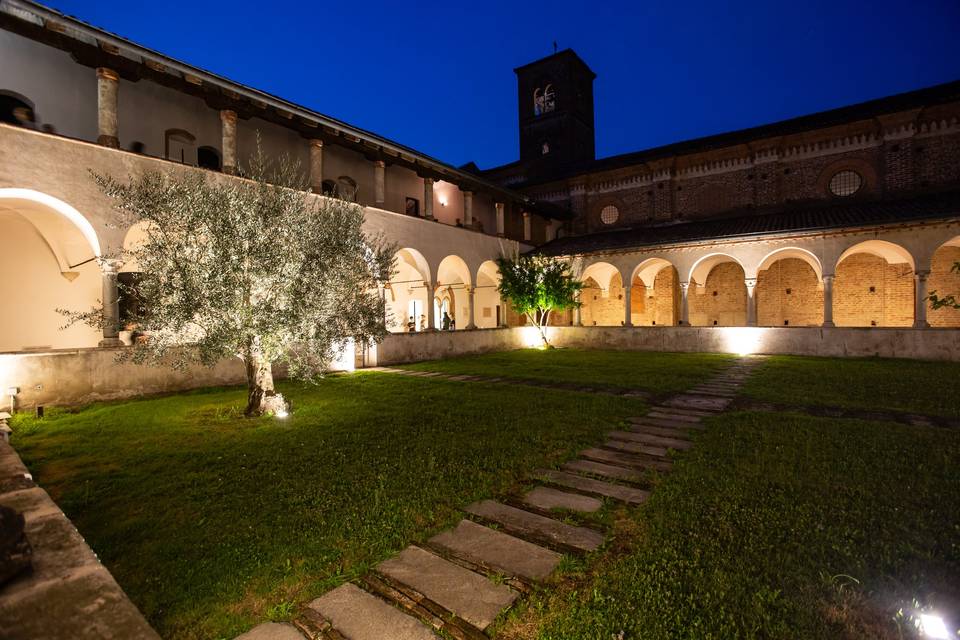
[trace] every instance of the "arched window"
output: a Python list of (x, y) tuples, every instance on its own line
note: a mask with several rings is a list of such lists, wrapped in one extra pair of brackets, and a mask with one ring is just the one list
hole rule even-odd
[(166, 159), (186, 164), (197, 165), (197, 153), (195, 137), (187, 131), (179, 129), (170, 129), (165, 132), (165, 155)]
[(337, 195), (342, 199), (351, 202), (356, 202), (358, 187), (357, 182), (349, 176), (340, 176), (337, 181)]
[(554, 111), (556, 106), (556, 95), (552, 83), (547, 83), (543, 88), (537, 87), (533, 93), (533, 101), (534, 115), (537, 116)]
[(199, 167), (219, 171), (221, 170), (222, 166), (219, 152), (215, 148), (208, 146), (202, 146), (197, 149), (197, 163)]
[(36, 120), (34, 108), (32, 104), (21, 95), (3, 91), (0, 94), (0, 122), (13, 125), (33, 128)]

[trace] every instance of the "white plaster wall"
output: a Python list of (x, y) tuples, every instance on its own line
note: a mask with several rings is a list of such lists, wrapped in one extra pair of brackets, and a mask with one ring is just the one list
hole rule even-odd
[(21, 94), (34, 103), (38, 127), (43, 124), (51, 124), (60, 135), (93, 141), (97, 136), (97, 82), (95, 70), (75, 63), (67, 53), (22, 37), (5, 30), (0, 30), (0, 90), (6, 90)]

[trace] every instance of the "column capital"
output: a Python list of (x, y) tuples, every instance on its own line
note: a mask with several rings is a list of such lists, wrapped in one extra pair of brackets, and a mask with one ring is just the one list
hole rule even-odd
[(835, 277), (834, 274), (823, 274), (821, 277), (823, 281), (825, 283), (833, 281)]
[(463, 196), (472, 196), (474, 192), (471, 188), (467, 188), (465, 189), (462, 187), (460, 187), (460, 191), (465, 195)]
[(97, 67), (96, 72), (98, 79), (109, 80), (115, 82), (119, 82), (119, 76), (117, 72), (112, 69), (105, 67)]
[(930, 272), (929, 270), (915, 270), (914, 275), (915, 279), (920, 280), (925, 280), (929, 276)]
[(102, 273), (107, 274), (114, 274), (118, 272), (120, 268), (124, 265), (124, 261), (120, 259), (108, 258), (99, 258), (98, 262), (99, 262)]
[(682, 292), (685, 293), (687, 292), (690, 286), (690, 282), (681, 282), (680, 281), (679, 286)]
[(525, 219), (530, 217), (530, 213), (527, 211), (523, 211), (522, 213), (522, 217), (525, 218)]
[(229, 110), (220, 110), (220, 116), (221, 120), (228, 123), (235, 124), (237, 120), (237, 115), (235, 111)]
[(752, 289), (756, 287), (757, 283), (757, 278), (745, 278), (745, 285), (748, 289)]
[(423, 180), (425, 185), (432, 185), (435, 183), (435, 179), (431, 177), (424, 177)]
[(324, 143), (322, 139), (315, 138), (311, 138), (309, 141), (309, 145), (312, 147), (322, 148), (324, 145)]
[(379, 168), (385, 168), (386, 164), (384, 160), (374, 160), (374, 165)]

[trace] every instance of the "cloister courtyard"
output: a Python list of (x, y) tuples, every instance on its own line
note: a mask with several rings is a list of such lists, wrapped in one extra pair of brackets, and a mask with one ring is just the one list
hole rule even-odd
[[(370, 589), (369, 575), (386, 575), (380, 564), (412, 544), (425, 549), (463, 518), (520, 536), (516, 527), (479, 514), (478, 500), (523, 507), (598, 538), (588, 551), (567, 540), (527, 537), (560, 557), (553, 571), (533, 582), (486, 566), (489, 583), (512, 594), (485, 632), (500, 638), (909, 638), (918, 614), (936, 612), (955, 624), (960, 610), (960, 365), (949, 362), (639, 352), (525, 349), (332, 375), (313, 385), (280, 383), (294, 410), (288, 418), (243, 418), (244, 389), (230, 387), (49, 410), (41, 420), (26, 412), (14, 416), (12, 442), (39, 484), (50, 493), (158, 633), (165, 638), (231, 638), (261, 623), (295, 621), (310, 601), (350, 582)], [(530, 502), (547, 488), (597, 503), (597, 509), (565, 510)], [(717, 411), (698, 411), (676, 400), (696, 395), (722, 401)], [(598, 484), (569, 485), (572, 468)], [(454, 625), (440, 628), (453, 637), (468, 637)], [(688, 429), (665, 426), (689, 418)]]

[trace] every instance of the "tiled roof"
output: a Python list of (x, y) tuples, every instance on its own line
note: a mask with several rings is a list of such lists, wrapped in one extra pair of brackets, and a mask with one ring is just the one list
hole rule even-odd
[(790, 232), (800, 232), (941, 219), (955, 217), (960, 218), (960, 190), (923, 195), (901, 200), (835, 202), (800, 205), (789, 205), (767, 213), (741, 211), (727, 216), (698, 221), (646, 226), (623, 227), (585, 235), (560, 238), (539, 247), (536, 252), (548, 255), (569, 255), (717, 239), (751, 237)]

